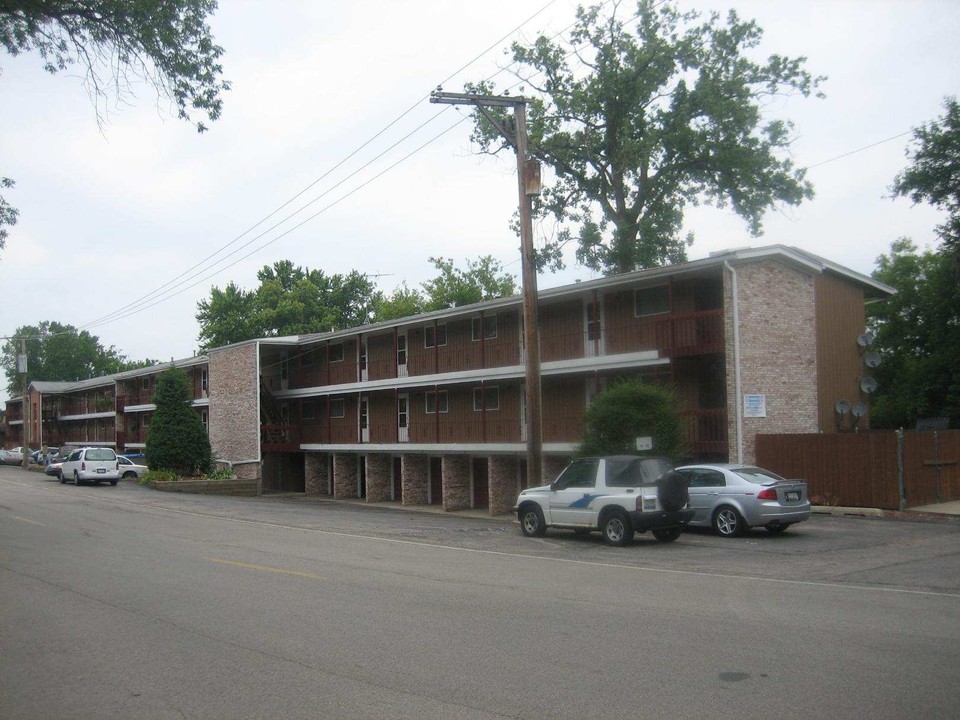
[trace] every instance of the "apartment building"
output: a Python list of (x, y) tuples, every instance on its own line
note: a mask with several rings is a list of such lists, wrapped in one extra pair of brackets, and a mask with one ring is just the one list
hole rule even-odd
[[(196, 407), (205, 416), (215, 456), (231, 464), (239, 476), (258, 479), (264, 491), (300, 492), (414, 505), (437, 504), (448, 510), (487, 508), (493, 515), (507, 511), (526, 480), (525, 356), (521, 297), (510, 297), (342, 331), (307, 336), (263, 338), (210, 350), (206, 357), (178, 361), (193, 372)], [(757, 433), (837, 432), (836, 400), (865, 401), (861, 381), (867, 373), (857, 339), (865, 332), (865, 304), (889, 296), (894, 290), (858, 273), (792, 247), (772, 246), (732, 251), (685, 264), (630, 273), (541, 291), (538, 299), (544, 476), (551, 479), (569, 459), (582, 437), (584, 412), (593, 397), (618, 378), (637, 377), (673, 384), (681, 404), (691, 455), (698, 459), (752, 461)], [(143, 446), (150, 413), (149, 383), (163, 365), (63, 393), (72, 402), (114, 394), (114, 444), (127, 450)], [(8, 446), (16, 433), (17, 402), (8, 403)], [(104, 421), (107, 433), (110, 417), (84, 417), (85, 422)], [(859, 420), (861, 428), (869, 428), (869, 414)]]

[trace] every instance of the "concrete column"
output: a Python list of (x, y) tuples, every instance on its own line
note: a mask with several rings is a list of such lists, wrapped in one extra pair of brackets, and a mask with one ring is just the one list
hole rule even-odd
[(443, 507), (446, 512), (469, 509), (471, 505), (470, 488), (470, 457), (463, 455), (444, 455), (442, 459)]
[(519, 468), (519, 459), (511, 456), (492, 456), (489, 462), (489, 511), (491, 515), (499, 515), (508, 513), (515, 503), (517, 495), (517, 479)]
[(402, 500), (402, 505), (424, 505), (428, 503), (428, 456), (422, 455), (407, 454), (402, 456), (401, 460)]
[(544, 457), (544, 469), (543, 482), (545, 485), (553, 482), (570, 462), (570, 458), (566, 456), (549, 455)]
[(366, 455), (366, 495), (367, 502), (383, 502), (391, 499), (391, 459), (390, 455), (377, 453)]
[(334, 457), (334, 498), (357, 498), (358, 465), (357, 456), (351, 453), (336, 453)]

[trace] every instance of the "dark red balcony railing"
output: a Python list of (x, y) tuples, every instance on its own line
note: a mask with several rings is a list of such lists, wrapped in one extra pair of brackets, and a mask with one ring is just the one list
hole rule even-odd
[(669, 357), (722, 353), (724, 349), (723, 309), (713, 310), (667, 316), (656, 322), (657, 347), (664, 354)]

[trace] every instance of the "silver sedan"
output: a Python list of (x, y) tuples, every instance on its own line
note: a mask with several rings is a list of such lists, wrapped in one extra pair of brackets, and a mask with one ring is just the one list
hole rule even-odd
[(774, 533), (781, 532), (791, 525), (809, 519), (810, 509), (806, 482), (802, 480), (787, 480), (770, 471), (753, 466), (730, 464), (685, 465), (676, 469), (689, 480), (690, 505), (695, 515), (688, 525), (711, 527), (722, 537), (735, 537), (751, 527), (761, 526)]

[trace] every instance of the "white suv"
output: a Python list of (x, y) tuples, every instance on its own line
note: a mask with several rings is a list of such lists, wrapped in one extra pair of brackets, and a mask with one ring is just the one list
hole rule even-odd
[(110, 482), (114, 487), (118, 483), (120, 476), (118, 459), (113, 449), (100, 447), (89, 447), (75, 450), (63, 461), (60, 472), (60, 482), (64, 483), (71, 478), (77, 486), (89, 483), (98, 484), (102, 482)]

